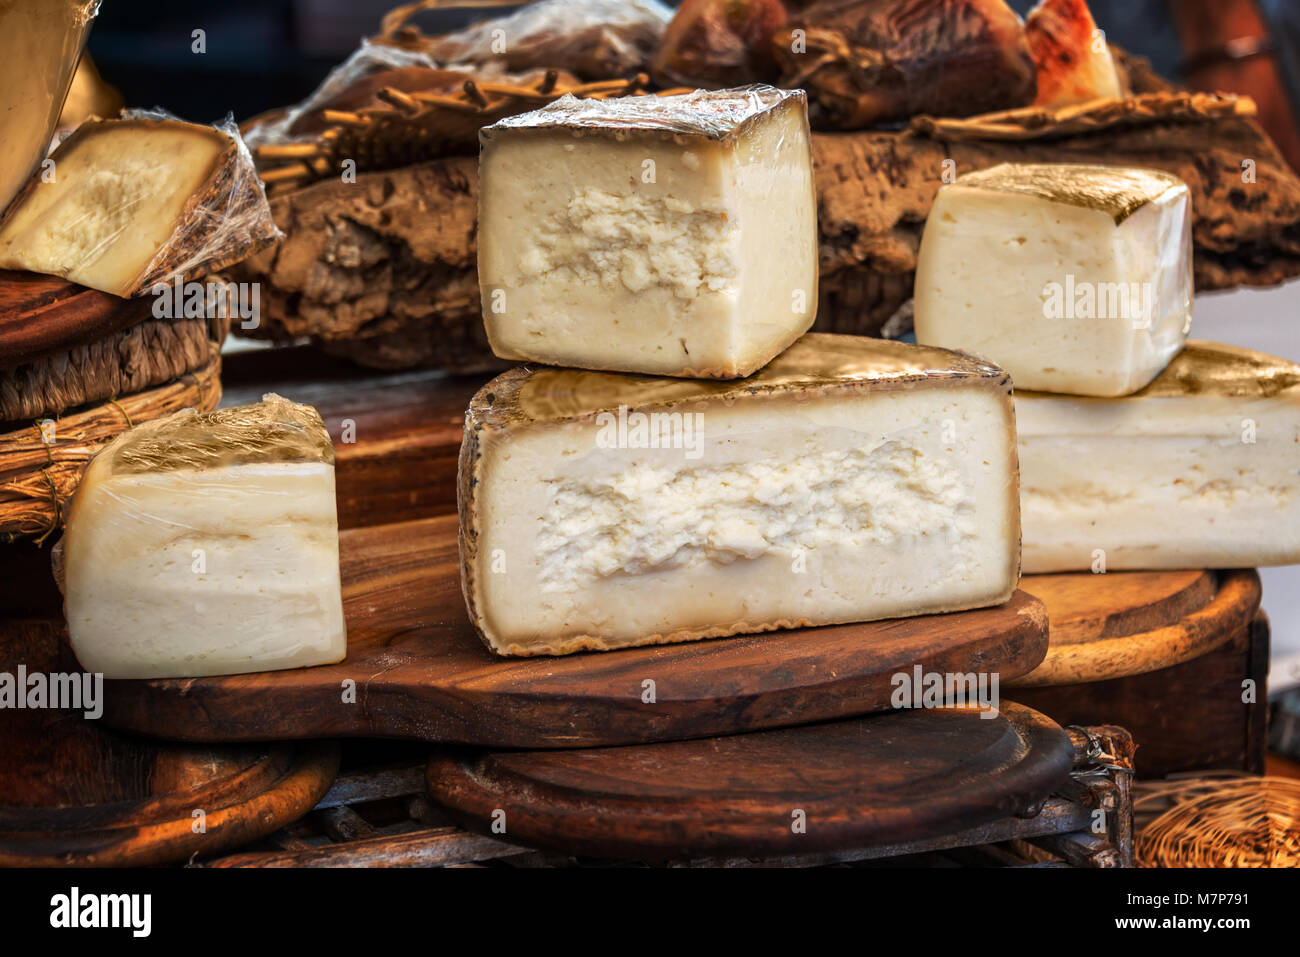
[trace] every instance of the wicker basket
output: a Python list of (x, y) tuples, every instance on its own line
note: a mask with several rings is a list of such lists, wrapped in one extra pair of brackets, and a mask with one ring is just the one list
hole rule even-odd
[(35, 421), (30, 425), (0, 434), (0, 542), (35, 536), (42, 540), (62, 525), (64, 513), (87, 462), (100, 447), (138, 422), (154, 419), (187, 407), (211, 411), (221, 400), (220, 357), (216, 354), (205, 367), (158, 387), (77, 410), (67, 415)]
[(1137, 857), (1141, 867), (1261, 867), (1300, 868), (1300, 781), (1285, 778), (1247, 776), (1231, 772), (1140, 783), (1135, 787), (1134, 812), (1137, 819), (1150, 818), (1138, 834)]

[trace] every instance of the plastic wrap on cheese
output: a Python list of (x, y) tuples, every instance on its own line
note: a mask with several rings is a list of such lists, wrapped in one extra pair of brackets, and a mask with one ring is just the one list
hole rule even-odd
[(271, 394), (255, 405), (204, 412), (186, 410), (137, 426), (104, 447), (90, 463), (71, 504), (57, 565), (72, 647), (84, 668), (111, 678), (191, 677), (275, 670), (336, 662), (346, 655), (346, 635), (342, 610), (332, 444), (317, 411)]
[(0, 267), (49, 274), (123, 297), (138, 295), (160, 285), (195, 281), (242, 260), (277, 240), (278, 232), (251, 157), (231, 119), (212, 127), (186, 123), (161, 112), (134, 112), (121, 119), (85, 122), (52, 154), (53, 176), (36, 175), (17, 197), (0, 226)]
[(0, 141), (5, 151), (0, 160), (0, 215), (25, 184), (47, 150), (93, 20), (98, 10), (100, 0), (8, 0), (0, 4)]
[(544, 0), (504, 16), (483, 21), (457, 32), (420, 41), (421, 50), (443, 64), (486, 66), (499, 64), (509, 71), (561, 65), (584, 77), (599, 79), (629, 75), (648, 66), (673, 12), (658, 0)]

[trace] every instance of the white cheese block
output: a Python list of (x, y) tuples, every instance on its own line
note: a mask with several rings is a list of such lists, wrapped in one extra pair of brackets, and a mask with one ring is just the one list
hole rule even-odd
[(1255, 352), (1219, 344), (1193, 341), (1154, 382), (1136, 395), (1112, 400), (1017, 392), (1015, 397), (1020, 452), (1024, 562), (1025, 573), (1043, 572), (1240, 567), (1300, 563), (1300, 366)]
[(817, 238), (810, 141), (803, 92), (754, 87), (677, 96), (579, 100), (569, 96), (535, 112), (507, 118), (481, 131), (478, 266), (486, 330), (493, 352), (503, 358), (596, 369), (703, 378), (746, 376), (772, 359), (812, 326), (817, 306)]
[(84, 668), (111, 678), (194, 677), (264, 671), (337, 662), (346, 655), (346, 637), (342, 611), (332, 445), (316, 411), (269, 394), (261, 404), (200, 414), (190, 409), (135, 427), (106, 446), (90, 463), (74, 497), (61, 547), (61, 580), (72, 647)]
[(917, 342), (972, 351), (1008, 370), (1017, 389), (1116, 397), (1137, 391), (1157, 376), (1184, 344), (1191, 322), (1192, 284), (1189, 190), (1173, 175), (1151, 170), (1065, 165), (1005, 164), (965, 175), (940, 190), (925, 225), (915, 280), (914, 320)]
[(808, 334), (752, 378), (733, 383), (707, 383), (533, 367), (511, 370), (482, 388), (469, 407), (459, 475), (463, 585), (471, 620), (492, 651), (508, 655), (557, 654), (948, 611), (1002, 603), (1016, 587), (1019, 559), (1018, 488), (1009, 382), (1002, 370), (957, 353), (862, 337)]

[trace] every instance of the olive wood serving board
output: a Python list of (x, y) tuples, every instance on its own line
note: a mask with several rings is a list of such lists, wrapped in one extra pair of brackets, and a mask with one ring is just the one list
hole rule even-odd
[(993, 719), (971, 709), (911, 710), (745, 735), (627, 747), (540, 752), (444, 751), (431, 758), (427, 770), (430, 795), (458, 824), (509, 841), (570, 854), (623, 859), (656, 860), (735, 855), (758, 857), (853, 849), (932, 839), (1031, 811), (1067, 780), (1074, 754), (1068, 736), (1045, 715), (1006, 701)]
[(454, 515), (412, 522), (347, 530), (340, 535), (349, 656), (339, 664), (287, 671), (209, 678), (106, 682), (105, 721), (129, 730), (187, 741), (243, 741), (348, 736), (389, 737), (503, 748), (570, 748), (695, 738), (821, 721), (889, 709), (893, 675), (917, 665), (934, 672), (997, 672), (1005, 679), (1028, 672), (1040, 662), (1047, 648), (1047, 622), (1041, 603), (1019, 591), (1003, 606), (965, 612), (562, 657), (500, 658), (487, 651), (468, 622), (461, 592)]

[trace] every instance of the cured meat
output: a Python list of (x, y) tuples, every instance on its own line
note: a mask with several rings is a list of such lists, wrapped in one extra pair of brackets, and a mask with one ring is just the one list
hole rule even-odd
[(823, 128), (854, 129), (904, 119), (918, 113), (959, 116), (1032, 104), (1036, 93), (1035, 70), (1021, 19), (1001, 0), (824, 0), (810, 6), (773, 35), (773, 51), (782, 68), (781, 87), (802, 87), (808, 91), (814, 125)]

